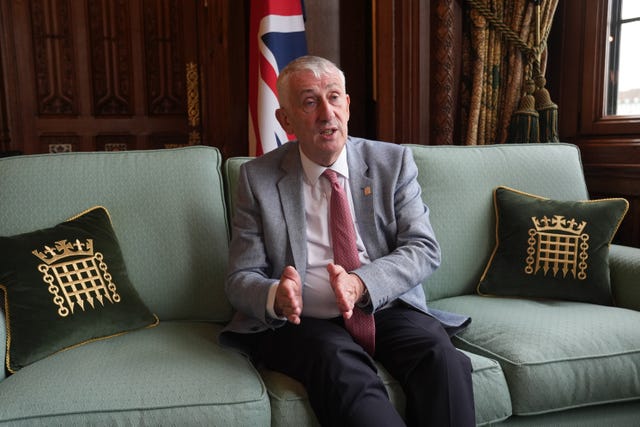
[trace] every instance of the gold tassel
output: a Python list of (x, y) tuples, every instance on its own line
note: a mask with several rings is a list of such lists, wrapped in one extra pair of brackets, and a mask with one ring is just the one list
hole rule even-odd
[(535, 88), (534, 81), (528, 78), (525, 83), (525, 92), (520, 101), (518, 109), (512, 114), (509, 132), (509, 142), (514, 143), (535, 143), (539, 142), (539, 114), (535, 108), (535, 99), (533, 95)]
[(545, 88), (546, 84), (546, 80), (542, 74), (538, 74), (535, 78), (536, 89), (534, 94), (535, 98), (535, 107), (539, 114), (539, 122), (540, 142), (559, 142), (558, 121), (558, 108), (557, 104), (553, 103), (550, 97), (549, 91)]

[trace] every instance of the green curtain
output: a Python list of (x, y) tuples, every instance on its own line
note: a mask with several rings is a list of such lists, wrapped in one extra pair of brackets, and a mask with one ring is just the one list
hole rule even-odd
[[(535, 2), (528, 0), (466, 0), (464, 13), (461, 103), (462, 143), (468, 145), (480, 145), (510, 142), (535, 142), (540, 139), (541, 132), (546, 135), (555, 131), (549, 132), (547, 124), (557, 126), (557, 106), (550, 101), (548, 93), (544, 87), (544, 68), (546, 61), (546, 40), (559, 0), (540, 0), (538, 21)], [(529, 139), (515, 137), (514, 128), (529, 133)], [(510, 126), (513, 122), (518, 122), (516, 127)], [(545, 113), (542, 120), (540, 110)], [(536, 25), (539, 20), (540, 32)], [(542, 138), (552, 140), (552, 136)]]

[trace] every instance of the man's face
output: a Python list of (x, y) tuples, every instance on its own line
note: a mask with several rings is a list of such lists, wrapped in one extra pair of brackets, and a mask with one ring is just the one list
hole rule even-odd
[(289, 77), (289, 90), (281, 108), (276, 111), (276, 116), (285, 131), (291, 134), (295, 134), (305, 155), (318, 164), (329, 166), (337, 159), (347, 141), (350, 99), (346, 93), (340, 78), (336, 73), (327, 74), (317, 78), (309, 71), (295, 73)]

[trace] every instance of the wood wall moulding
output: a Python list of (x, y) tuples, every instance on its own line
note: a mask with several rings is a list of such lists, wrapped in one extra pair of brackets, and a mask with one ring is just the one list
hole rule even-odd
[(78, 115), (77, 72), (74, 51), (74, 41), (72, 31), (73, 26), (70, 0), (62, 0), (55, 2), (50, 2), (43, 0), (31, 0), (31, 15), (33, 48), (32, 52), (34, 59), (38, 111), (40, 115)]
[(93, 111), (96, 116), (111, 115), (133, 115), (132, 71), (132, 44), (129, 21), (130, 17), (129, 0), (120, 0), (108, 2), (97, 0), (88, 0), (89, 42), (91, 55), (92, 95)]
[(100, 151), (124, 151), (136, 149), (136, 139), (135, 135), (123, 133), (119, 134), (108, 134), (99, 134), (94, 137), (94, 149)]
[(44, 134), (39, 137), (39, 140), (42, 152), (54, 153), (78, 151), (81, 149), (82, 139), (80, 136), (72, 133), (60, 133), (58, 134), (52, 133), (50, 134)]
[(625, 197), (631, 199), (636, 199), (640, 198), (640, 169), (636, 168), (625, 169), (621, 168), (616, 169), (596, 167), (589, 167), (585, 169), (585, 175), (590, 193), (619, 197)]
[(185, 135), (180, 133), (167, 132), (165, 133), (155, 133), (148, 135), (147, 140), (148, 138), (147, 144), (151, 147), (158, 149), (165, 149), (178, 148), (188, 146), (188, 139)]
[(582, 160), (585, 165), (616, 168), (640, 168), (640, 138), (630, 138), (630, 139), (610, 137), (611, 138), (596, 138), (582, 139), (577, 141), (581, 152)]
[(10, 152), (10, 141), (11, 143), (8, 111), (6, 103), (7, 99), (5, 87), (4, 69), (4, 65), (3, 57), (5, 54), (3, 46), (0, 44), (0, 155)]
[(180, 47), (184, 46), (184, 41), (180, 38), (183, 34), (182, 27), (182, 8), (180, 0), (169, 0), (160, 2), (152, 0), (143, 0), (144, 28), (145, 64), (147, 87), (147, 106), (149, 115), (187, 115), (186, 96), (185, 65), (187, 61)]
[(377, 105), (376, 118), (378, 138), (397, 143), (427, 144), (429, 140), (430, 118), (430, 73), (429, 69), (430, 47), (430, 11), (432, 6), (430, 2), (398, 2), (390, 0), (377, 0), (374, 17), (375, 29), (373, 44), (375, 76), (373, 89)]
[(249, 28), (249, 1), (226, 0), (214, 1), (198, 1), (198, 13), (200, 29), (199, 45), (202, 70), (202, 84), (201, 89), (203, 142), (220, 148), (224, 157), (248, 155), (248, 87), (247, 83), (248, 57), (247, 49)]
[(632, 246), (640, 247), (640, 166), (636, 165), (620, 166), (622, 165), (608, 166), (595, 166), (585, 165), (585, 176), (589, 192), (592, 199), (619, 197), (625, 198), (629, 203), (629, 209), (624, 219), (613, 242)]
[(455, 121), (459, 113), (459, 85), (461, 68), (462, 18), (462, 0), (409, 1), (377, 0), (375, 4), (373, 41), (374, 59), (374, 93), (377, 109), (375, 116), (378, 138), (399, 143), (410, 143), (428, 145), (452, 145), (459, 139)]
[[(345, 73), (346, 77), (347, 90), (351, 98), (349, 126), (349, 132), (353, 135), (376, 139), (376, 121), (374, 117), (375, 105), (375, 96), (372, 92), (373, 82), (372, 16), (374, 3), (369, 0), (351, 0), (347, 1), (333, 0), (305, 0), (305, 6), (307, 13), (307, 19), (305, 23), (309, 52), (313, 54), (320, 54), (332, 58), (339, 57), (338, 63)], [(314, 3), (323, 10), (315, 24), (310, 16), (313, 12), (312, 7)], [(326, 28), (335, 22), (339, 22), (340, 30), (327, 35)], [(336, 50), (330, 53), (326, 48), (333, 48)], [(314, 37), (313, 31), (317, 33)]]

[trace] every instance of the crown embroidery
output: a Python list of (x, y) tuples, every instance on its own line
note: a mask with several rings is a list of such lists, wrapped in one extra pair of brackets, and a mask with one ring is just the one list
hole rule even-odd
[(545, 277), (550, 270), (554, 277), (561, 271), (564, 279), (569, 274), (580, 280), (586, 280), (589, 234), (583, 232), (587, 224), (585, 221), (579, 222), (573, 219), (567, 220), (563, 215), (555, 215), (551, 218), (545, 216), (540, 219), (531, 216), (533, 227), (528, 232), (529, 236), (525, 272), (531, 275), (537, 274), (541, 269)]
[(44, 263), (38, 265), (38, 269), (43, 275), (43, 280), (48, 286), (48, 290), (53, 296), (53, 301), (58, 307), (58, 315), (65, 318), (79, 306), (81, 310), (85, 311), (85, 303), (96, 309), (96, 300), (104, 307), (105, 299), (113, 304), (120, 301), (120, 296), (100, 252), (94, 252), (93, 239), (87, 239), (82, 243), (78, 238), (72, 244), (66, 240), (56, 241), (53, 247), (45, 245), (42, 251), (35, 250), (31, 252)]

